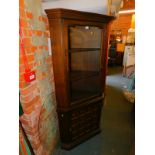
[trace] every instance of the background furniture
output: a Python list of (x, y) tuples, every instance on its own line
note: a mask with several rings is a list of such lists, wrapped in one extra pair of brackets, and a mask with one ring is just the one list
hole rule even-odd
[(96, 134), (100, 132), (100, 126), (99, 128), (100, 121), (101, 109), (103, 102), (105, 91), (105, 84), (106, 68), (108, 44), (108, 23), (115, 17), (91, 13), (82, 12), (64, 9), (50, 9), (46, 11), (49, 20), (51, 37), (51, 42), (53, 54), (53, 64), (56, 93), (57, 105), (58, 103), (57, 109), (59, 120), (60, 133), (62, 145), (62, 148), (66, 149), (70, 149), (83, 141)]
[(124, 50), (124, 45), (126, 44), (122, 43), (117, 43), (116, 48), (116, 52), (117, 54), (116, 59), (116, 63), (117, 65), (122, 66), (123, 62)]
[(116, 60), (117, 56), (116, 49), (115, 47), (110, 47), (108, 57), (108, 65), (111, 66), (115, 66), (116, 64)]
[(109, 45), (110, 45), (109, 49), (108, 60), (108, 64), (109, 66), (113, 66), (117, 65), (122, 66), (123, 61), (124, 49), (124, 43), (122, 43), (122, 40), (121, 31), (116, 32), (118, 31), (114, 32), (110, 35), (110, 40)]
[(129, 76), (135, 71), (135, 46), (133, 45), (128, 45), (130, 46), (125, 46), (124, 56), (123, 61), (123, 75), (128, 77)]

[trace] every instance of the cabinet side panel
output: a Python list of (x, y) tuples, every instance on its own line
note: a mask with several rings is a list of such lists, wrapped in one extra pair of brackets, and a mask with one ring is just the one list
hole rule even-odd
[(69, 104), (68, 98), (68, 94), (66, 76), (66, 64), (67, 60), (66, 59), (64, 46), (63, 35), (63, 21), (59, 19), (58, 20), (54, 19), (56, 20), (49, 20), (50, 27), (51, 41), (53, 63), (54, 75), (55, 81), (56, 93), (56, 97), (58, 105), (58, 107), (68, 107), (68, 102)]
[(105, 24), (103, 28), (102, 41), (102, 53), (101, 62), (102, 66), (101, 69), (102, 67), (103, 81), (102, 79), (103, 90), (104, 94), (106, 94), (105, 90), (106, 82), (107, 66), (108, 60), (108, 51), (109, 37), (109, 24), (107, 24), (109, 23)]

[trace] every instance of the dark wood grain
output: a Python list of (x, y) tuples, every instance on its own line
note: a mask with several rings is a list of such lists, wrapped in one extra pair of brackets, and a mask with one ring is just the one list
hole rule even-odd
[[(49, 20), (51, 39), (53, 65), (55, 85), (56, 93), (57, 107), (57, 111), (59, 119), (60, 135), (61, 136), (62, 148), (66, 149), (70, 149), (74, 147), (92, 136), (100, 132), (100, 127), (101, 107), (102, 109), (105, 93), (105, 84), (106, 74), (108, 45), (109, 29), (109, 25), (110, 21), (114, 19), (114, 17), (105, 15), (98, 14), (65, 9), (50, 9), (45, 11), (47, 14)], [(77, 44), (77, 41), (73, 46), (73, 39), (71, 44), (70, 34), (71, 30), (77, 38), (78, 33), (79, 32), (75, 30), (79, 27), (83, 30), (80, 31), (84, 36), (83, 42), (86, 44), (82, 47), (80, 47), (83, 44)], [(81, 28), (84, 26), (96, 27), (94, 29), (98, 29), (94, 33), (102, 32), (97, 39), (93, 41), (94, 38), (89, 38), (90, 34), (88, 32), (84, 35), (84, 29)], [(90, 41), (90, 46), (88, 48), (89, 42), (86, 41), (88, 37)], [(79, 48), (70, 48), (72, 47), (77, 47)], [(100, 42), (98, 45), (98, 40)]]
[(102, 50), (99, 48), (73, 48), (68, 50), (70, 51), (68, 52), (72, 52), (70, 53), (75, 52), (84, 52), (93, 51)]
[(46, 12), (49, 19), (59, 19), (57, 18), (66, 19), (80, 20), (89, 21), (93, 21), (102, 23), (106, 23), (110, 22), (110, 21), (115, 19), (115, 17), (113, 16), (104, 15), (95, 13), (85, 12), (74, 10), (65, 9), (59, 8), (55, 8), (57, 9), (48, 9), (44, 11)]

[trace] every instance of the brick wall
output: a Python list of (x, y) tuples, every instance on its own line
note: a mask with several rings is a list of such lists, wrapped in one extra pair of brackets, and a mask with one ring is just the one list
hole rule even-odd
[(130, 29), (132, 17), (132, 13), (130, 14), (120, 14), (118, 18), (116, 20), (115, 19), (111, 25), (111, 30), (122, 30), (122, 34), (125, 35), (127, 35), (128, 31), (129, 27)]
[(52, 60), (48, 50), (48, 44), (47, 40), (49, 36), (48, 20), (46, 16), (42, 15), (41, 1), (35, 0), (19, 0), (19, 13), (21, 24), (21, 30), (23, 34), (23, 39), (24, 47), (30, 68), (31, 70), (35, 71), (36, 75), (36, 80), (29, 83), (25, 82), (24, 77), (24, 73), (25, 69), (22, 52), (20, 47), (19, 52), (19, 86), (21, 98), (20, 98), (24, 113), (24, 115), (20, 117), (20, 119), (30, 142), (36, 155), (48, 155), (52, 153), (57, 143), (59, 138), (58, 129), (58, 124), (56, 110), (56, 103), (55, 94), (53, 73), (52, 66)]

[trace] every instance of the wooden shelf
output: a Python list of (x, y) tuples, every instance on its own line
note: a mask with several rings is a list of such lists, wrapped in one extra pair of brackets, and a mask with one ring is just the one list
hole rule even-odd
[(134, 43), (126, 43), (125, 46), (134, 46), (136, 44)]
[(69, 53), (78, 52), (85, 52), (94, 51), (98, 51), (102, 49), (100, 48), (71, 48), (70, 50), (69, 48)]
[(98, 92), (94, 92), (86, 91), (76, 91), (72, 90), (72, 98), (71, 96), (72, 100), (71, 104), (75, 104), (86, 100), (102, 95)]
[(88, 78), (95, 76), (99, 76), (100, 74), (100, 72), (94, 71), (71, 71), (71, 72), (70, 76), (71, 74), (70, 78), (71, 76), (71, 81), (75, 81)]

